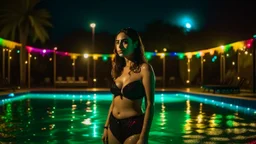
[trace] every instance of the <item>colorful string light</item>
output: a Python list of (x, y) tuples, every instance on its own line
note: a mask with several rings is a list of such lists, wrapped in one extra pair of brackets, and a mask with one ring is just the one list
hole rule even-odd
[[(216, 47), (202, 50), (190, 52), (184, 52), (186, 53), (178, 52), (151, 52), (145, 52), (145, 55), (147, 59), (151, 59), (153, 55), (154, 56), (158, 56), (162, 58), (168, 56), (176, 56), (180, 59), (184, 59), (186, 55), (187, 59), (191, 59), (194, 55), (195, 56), (198, 58), (203, 56), (208, 53), (211, 55), (212, 55), (216, 52), (220, 54), (222, 54), (228, 51), (229, 51), (232, 47), (234, 51), (240, 50), (244, 50), (246, 48), (251, 48), (253, 40), (253, 37), (252, 39), (240, 41), (229, 44)], [(59, 51), (58, 52), (56, 47), (53, 49), (47, 49), (35, 48), (30, 46), (26, 46), (27, 49), (29, 53), (33, 53), (34, 52), (44, 54), (42, 55), (49, 53), (54, 53), (54, 52), (59, 55), (65, 56), (69, 56), (73, 59), (75, 59), (80, 56), (84, 56), (84, 54), (76, 53), (71, 53)], [(9, 47), (7, 48), (12, 49), (16, 47), (20, 47), (21, 45), (22, 44), (18, 43), (0, 38), (0, 46), (5, 47)], [(86, 53), (87, 57), (91, 57), (95, 60), (97, 60), (101, 56), (103, 61), (107, 61), (107, 59), (113, 57), (113, 54), (87, 54)]]

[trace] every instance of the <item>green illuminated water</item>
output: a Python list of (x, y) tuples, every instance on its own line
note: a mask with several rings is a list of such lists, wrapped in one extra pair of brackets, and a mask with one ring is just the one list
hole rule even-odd
[[(69, 144), (67, 143), (78, 144), (82, 143), (91, 144), (100, 144), (103, 128), (112, 96), (109, 94), (103, 94), (71, 94), (30, 94), (14, 99), (9, 99), (3, 100), (0, 104), (0, 143), (8, 142), (19, 143), (33, 143)], [(232, 105), (228, 104), (220, 106), (215, 106), (219, 103), (213, 101), (201, 99), (196, 101), (181, 94), (166, 94), (156, 94), (155, 114), (149, 140), (150, 144), (164, 144), (201, 143), (228, 143), (232, 142), (237, 143), (245, 143), (256, 138), (256, 118), (255, 114), (250, 115), (246, 115), (236, 107), (232, 110), (226, 109)]]

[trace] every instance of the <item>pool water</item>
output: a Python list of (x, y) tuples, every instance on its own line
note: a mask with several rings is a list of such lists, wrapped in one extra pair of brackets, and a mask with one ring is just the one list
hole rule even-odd
[[(0, 101), (0, 143), (29, 143), (34, 144), (38, 143), (65, 144), (78, 144), (82, 143), (91, 144), (100, 144), (104, 125), (108, 113), (108, 109), (111, 102), (112, 96), (110, 93), (56, 94), (42, 94), (33, 93), (6, 99)], [(232, 104), (227, 104), (222, 102), (207, 100), (179, 93), (157, 93), (155, 97), (155, 113), (150, 134), (149, 144), (178, 144), (187, 143), (191, 144), (206, 143), (246, 143), (256, 140), (256, 117), (255, 110), (233, 105), (234, 108), (230, 108)]]

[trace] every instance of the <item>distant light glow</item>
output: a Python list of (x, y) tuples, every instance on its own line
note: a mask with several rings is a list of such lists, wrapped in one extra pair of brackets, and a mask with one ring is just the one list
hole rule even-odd
[(96, 24), (95, 23), (91, 23), (90, 26), (91, 28), (95, 28), (96, 26)]
[(193, 30), (197, 30), (199, 27), (200, 19), (198, 15), (199, 14), (196, 14), (192, 12), (181, 12), (183, 13), (175, 14), (174, 16), (174, 14), (170, 16), (169, 22), (174, 25), (176, 25), (176, 26), (185, 28), (186, 32), (193, 29)]
[(28, 51), (31, 52), (33, 48), (29, 46), (27, 46)]
[(145, 55), (146, 59), (149, 60), (151, 59), (151, 54), (146, 52)]
[(84, 58), (88, 58), (89, 55), (88, 54), (84, 54)]
[(107, 61), (108, 59), (108, 57), (106, 56), (104, 56), (102, 57), (103, 61)]
[(7, 96), (11, 97), (14, 97), (14, 93), (11, 93)]
[(190, 29), (191, 28), (191, 24), (190, 23), (186, 23), (185, 27), (186, 25), (186, 28)]

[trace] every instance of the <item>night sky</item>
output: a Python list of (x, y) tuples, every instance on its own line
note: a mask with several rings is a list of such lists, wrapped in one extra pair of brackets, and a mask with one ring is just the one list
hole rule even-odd
[(127, 1), (111, 0), (43, 0), (40, 5), (40, 7), (44, 7), (48, 9), (52, 16), (52, 21), (54, 28), (50, 30), (50, 38), (56, 40), (61, 38), (76, 29), (82, 28), (88, 30), (90, 29), (89, 24), (94, 21), (97, 25), (96, 28), (96, 32), (105, 31), (112, 33), (116, 33), (121, 28), (130, 26), (142, 32), (145, 27), (145, 24), (157, 19), (161, 19), (172, 24), (181, 26), (183, 23), (182, 19), (186, 17), (190, 19), (192, 24), (192, 28), (195, 28), (199, 30), (210, 25), (222, 25), (227, 27), (231, 26), (236, 27), (252, 27), (255, 23), (252, 18), (253, 17), (253, 1), (245, 0), (247, 2), (243, 2), (240, 0), (131, 0)]

